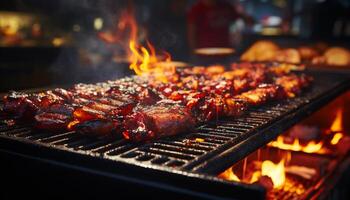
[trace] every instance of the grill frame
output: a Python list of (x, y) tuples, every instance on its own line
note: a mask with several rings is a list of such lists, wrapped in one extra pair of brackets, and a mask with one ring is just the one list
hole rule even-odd
[[(320, 95), (315, 97), (307, 102), (302, 102), (302, 106), (297, 106), (296, 110), (290, 110), (282, 115), (280, 113), (277, 119), (268, 122), (264, 127), (257, 129), (241, 138), (239, 143), (235, 142), (227, 143), (219, 149), (213, 152), (207, 153), (201, 158), (195, 158), (195, 161), (189, 165), (179, 168), (166, 166), (153, 165), (139, 160), (104, 157), (98, 154), (90, 153), (83, 151), (78, 151), (65, 147), (58, 147), (51, 144), (40, 143), (19, 137), (16, 137), (0, 134), (0, 152), (4, 154), (10, 154), (16, 157), (28, 158), (32, 160), (38, 160), (45, 163), (49, 163), (72, 169), (103, 176), (122, 181), (154, 187), (167, 191), (174, 191), (196, 197), (204, 198), (221, 197), (237, 198), (246, 196), (260, 198), (264, 198), (264, 189), (258, 186), (229, 182), (218, 179), (215, 175), (258, 148), (264, 145), (281, 133), (348, 89), (349, 87), (349, 78), (345, 75), (337, 74), (333, 74), (334, 85)], [(318, 71), (311, 71), (310, 73), (318, 78), (324, 76), (330, 76), (329, 73), (325, 73)], [(169, 142), (187, 136), (183, 135), (162, 141)], [(205, 125), (198, 128), (208, 130), (209, 125)], [(153, 144), (157, 144), (157, 142), (153, 142), (144, 146), (148, 147)], [(181, 183), (176, 183), (181, 175)], [(239, 153), (242, 149), (246, 150), (243, 153)], [(199, 134), (202, 136), (208, 135), (206, 134)], [(270, 134), (263, 134), (268, 131)], [(257, 108), (255, 112), (260, 111)], [(22, 136), (27, 135), (24, 132)], [(54, 142), (63, 142), (59, 140)], [(276, 109), (276, 113), (280, 112)], [(129, 150), (125, 152), (133, 152)]]

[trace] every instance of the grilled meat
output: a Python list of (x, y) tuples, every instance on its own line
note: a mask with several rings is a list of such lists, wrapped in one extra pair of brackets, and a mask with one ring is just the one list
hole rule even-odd
[(287, 75), (276, 78), (275, 83), (276, 84), (282, 87), (284, 91), (286, 97), (288, 98), (294, 97), (299, 94), (302, 90), (303, 89), (309, 86), (309, 85), (312, 80), (312, 78), (308, 76), (302, 75), (298, 76), (294, 74), (290, 74), (292, 75)]
[(243, 93), (237, 96), (236, 97), (236, 98), (246, 100), (250, 105), (254, 105), (254, 106), (263, 104), (270, 100), (272, 100), (276, 99), (282, 95), (279, 95), (279, 92), (281, 92), (279, 87), (275, 85), (266, 84), (262, 84), (264, 85), (261, 85), (257, 88)]
[(120, 122), (116, 120), (98, 119), (93, 119), (95, 120), (86, 121), (79, 123), (75, 125), (75, 128), (79, 133), (87, 135), (100, 136), (104, 136), (108, 135), (112, 133), (115, 133), (119, 131), (121, 127), (120, 126)]
[(35, 128), (44, 130), (57, 131), (65, 130), (71, 119), (71, 117), (63, 114), (55, 113), (44, 112), (36, 115), (35, 116)]
[(200, 67), (177, 69), (174, 78), (165, 83), (157, 81), (153, 78), (135, 77), (93, 84), (78, 84), (67, 90), (59, 88), (39, 93), (31, 94), (12, 92), (5, 96), (3, 110), (10, 116), (16, 119), (34, 121), (36, 128), (55, 131), (69, 129), (86, 135), (103, 136), (115, 133), (122, 133), (126, 139), (139, 142), (177, 134), (189, 131), (197, 125), (222, 117), (236, 117), (242, 114), (250, 106), (258, 106), (271, 101), (293, 97), (299, 94), (303, 88), (307, 87), (311, 81), (310, 77), (291, 73), (295, 66), (287, 65), (275, 65), (244, 63), (232, 64), (230, 71), (225, 71), (224, 66)]
[(184, 106), (174, 103), (167, 103), (161, 102), (154, 105), (141, 108), (131, 115), (126, 117), (124, 124), (124, 130), (123, 134), (125, 138), (134, 141), (146, 141), (166, 136), (176, 135), (177, 134), (192, 130), (196, 124), (194, 119)]

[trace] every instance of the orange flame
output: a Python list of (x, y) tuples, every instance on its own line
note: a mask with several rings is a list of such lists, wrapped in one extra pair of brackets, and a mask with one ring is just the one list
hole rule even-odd
[(222, 173), (219, 176), (219, 177), (224, 179), (226, 180), (239, 182), (241, 181), (235, 173), (233, 171), (231, 166), (230, 168), (226, 170)]
[(262, 164), (261, 171), (261, 175), (270, 177), (273, 183), (275, 189), (276, 188), (280, 188), (284, 185), (286, 178), (285, 172), (284, 159), (282, 159), (278, 164), (274, 164), (272, 161), (268, 160), (264, 161)]
[(336, 115), (336, 117), (332, 124), (330, 128), (331, 132), (336, 132), (333, 136), (330, 143), (333, 145), (339, 144), (338, 143), (344, 135), (340, 132), (343, 130), (343, 111), (342, 109), (338, 109)]
[(286, 181), (285, 166), (285, 162), (283, 158), (278, 164), (274, 164), (272, 161), (268, 160), (263, 161), (261, 166), (261, 170), (254, 171), (254, 172), (251, 177), (247, 180), (243, 179), (243, 180), (238, 177), (233, 171), (232, 167), (231, 167), (220, 174), (218, 177), (222, 178), (226, 180), (233, 181), (249, 183), (253, 183), (259, 181), (260, 177), (262, 176), (266, 176), (270, 177), (273, 183), (274, 187), (275, 188), (279, 188), (283, 186)]
[(342, 131), (343, 127), (343, 118), (342, 120), (343, 111), (342, 109), (338, 109), (336, 115), (336, 117), (332, 124), (330, 128), (330, 130), (334, 132), (341, 131)]
[[(157, 80), (163, 82), (168, 82), (169, 80), (169, 76), (173, 75), (175, 72), (175, 66), (173, 65), (161, 65), (160, 62), (161, 60), (157, 58), (157, 55), (154, 47), (147, 41), (148, 50), (146, 47), (136, 45), (135, 41), (131, 40), (129, 44), (129, 47), (132, 53), (130, 57), (130, 68), (134, 70), (137, 75), (150, 75)], [(170, 55), (166, 54), (166, 62), (170, 63), (171, 59)]]
[[(128, 61), (130, 62), (130, 68), (134, 70), (137, 75), (150, 75), (157, 80), (163, 82), (167, 82), (169, 76), (175, 73), (175, 66), (171, 64), (171, 57), (169, 53), (165, 52), (164, 55), (164, 59), (159, 58), (155, 49), (153, 45), (148, 41), (146, 41), (146, 46), (142, 46), (139, 42), (140, 38), (139, 39), (140, 34), (138, 29), (137, 22), (134, 16), (134, 11), (131, 6), (130, 8), (125, 10), (121, 12), (119, 20), (117, 24), (115, 32), (100, 32), (99, 37), (107, 43), (118, 44), (122, 45), (126, 52)], [(162, 65), (158, 63), (164, 60), (166, 61), (167, 65)], [(125, 43), (126, 40), (129, 43)]]
[(325, 153), (324, 149), (322, 148), (323, 146), (323, 142), (321, 141), (317, 143), (315, 141), (311, 141), (309, 142), (305, 145), (301, 145), (298, 138), (294, 139), (293, 143), (289, 144), (290, 143), (285, 143), (284, 140), (283, 136), (278, 136), (276, 140), (269, 143), (268, 146), (270, 146), (285, 150), (297, 151), (301, 151), (307, 153), (318, 153), (322, 154)]

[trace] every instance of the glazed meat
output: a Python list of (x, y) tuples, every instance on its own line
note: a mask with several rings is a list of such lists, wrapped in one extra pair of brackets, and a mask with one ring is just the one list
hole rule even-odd
[(36, 115), (35, 116), (35, 128), (44, 130), (57, 131), (65, 130), (67, 126), (71, 119), (71, 117), (63, 114), (55, 113), (44, 112)]
[(290, 97), (288, 98), (294, 97), (299, 94), (302, 90), (303, 89), (309, 86), (309, 85), (313, 78), (303, 75), (298, 76), (294, 74), (290, 74), (292, 75), (287, 75), (276, 78), (275, 83), (283, 88), (284, 94), (285, 92), (286, 97)]
[(158, 103), (158, 104), (140, 109), (131, 115), (126, 118), (124, 122), (124, 127), (125, 131), (123, 133), (124, 137), (133, 141), (146, 141), (166, 136), (170, 136), (190, 131), (195, 127), (195, 121), (194, 119), (184, 106), (181, 106), (175, 103)]
[(95, 120), (86, 121), (79, 123), (76, 126), (75, 124), (75, 128), (79, 133), (92, 136), (104, 136), (109, 135), (113, 133), (117, 133), (120, 128), (120, 122), (116, 120), (100, 119), (93, 119)]
[(257, 88), (243, 93), (237, 96), (236, 97), (236, 98), (245, 100), (246, 101), (251, 105), (255, 105), (254, 106), (263, 104), (270, 100), (272, 100), (276, 99), (280, 97), (279, 92), (280, 94), (280, 89), (278, 86), (274, 85), (262, 84), (264, 85), (261, 85)]

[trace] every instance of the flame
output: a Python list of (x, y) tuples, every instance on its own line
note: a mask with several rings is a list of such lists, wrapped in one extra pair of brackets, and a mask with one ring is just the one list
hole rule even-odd
[[(130, 8), (121, 12), (118, 22), (116, 26), (115, 31), (111, 32), (101, 32), (98, 34), (101, 39), (108, 43), (113, 44), (120, 44), (125, 50), (127, 58), (130, 63), (130, 69), (134, 70), (137, 75), (151, 75), (156, 80), (163, 82), (169, 82), (169, 77), (175, 73), (175, 65), (171, 65), (171, 58), (170, 53), (164, 52), (164, 58), (159, 58), (155, 48), (149, 41), (146, 41), (146, 45), (142, 46), (140, 43), (141, 38), (143, 34), (139, 33), (139, 29), (136, 20), (134, 16), (134, 9)], [(162, 65), (158, 63), (165, 61), (168, 65)]]
[(336, 145), (344, 135), (340, 132), (343, 130), (343, 111), (342, 109), (338, 109), (336, 115), (336, 117), (332, 124), (330, 128), (331, 132), (336, 132), (333, 136), (330, 143), (333, 145)]
[(219, 177), (225, 179), (225, 180), (241, 182), (249, 183), (251, 184), (256, 182), (259, 181), (259, 180), (261, 176), (266, 176), (270, 177), (273, 183), (274, 187), (275, 188), (279, 188), (283, 186), (286, 180), (285, 169), (285, 162), (283, 158), (278, 164), (274, 164), (272, 161), (268, 160), (263, 161), (261, 166), (261, 170), (254, 171), (252, 175), (249, 179), (240, 179), (233, 171), (232, 167), (231, 167), (220, 174)]
[(339, 144), (337, 143), (339, 142), (342, 137), (343, 139), (343, 134), (341, 133), (336, 133), (331, 140), (330, 144), (331, 143), (333, 145)]
[(307, 145), (302, 148), (302, 151), (308, 153), (314, 153), (318, 152), (322, 149), (323, 143), (322, 141), (321, 141), (317, 143), (314, 141), (310, 141)]
[(282, 136), (278, 136), (276, 140), (269, 143), (268, 146), (270, 146), (285, 150), (297, 151), (301, 151), (307, 153), (320, 153), (320, 154), (324, 153), (323, 146), (323, 142), (321, 141), (317, 143), (315, 141), (311, 141), (309, 142), (305, 145), (301, 145), (298, 138), (294, 139), (293, 143), (289, 144), (284, 142), (284, 137)]
[(225, 180), (234, 181), (240, 182), (241, 181), (235, 173), (233, 171), (231, 166), (230, 168), (226, 170), (219, 175), (219, 177), (225, 179)]
[(285, 172), (284, 159), (282, 159), (278, 164), (274, 164), (273, 162), (269, 160), (265, 160), (262, 164), (261, 171), (261, 175), (270, 177), (273, 183), (275, 189), (276, 188), (280, 188), (284, 185), (286, 178)]
[(341, 131), (342, 131), (343, 123), (342, 114), (343, 116), (343, 111), (342, 109), (338, 109), (336, 115), (336, 117), (332, 124), (330, 128), (330, 130), (334, 132)]
[[(146, 75), (154, 77), (156, 81), (157, 80), (163, 82), (168, 82), (169, 80), (169, 76), (173, 75), (175, 72), (175, 66), (173, 65), (160, 65), (161, 60), (159, 59), (158, 58), (154, 47), (147, 41), (147, 49), (146, 47), (137, 45), (134, 40), (130, 40), (129, 47), (132, 53), (130, 57), (130, 69), (133, 69), (137, 75), (143, 76)], [(167, 63), (171, 63), (171, 57), (167, 52), (165, 55), (166, 59), (165, 59)]]

